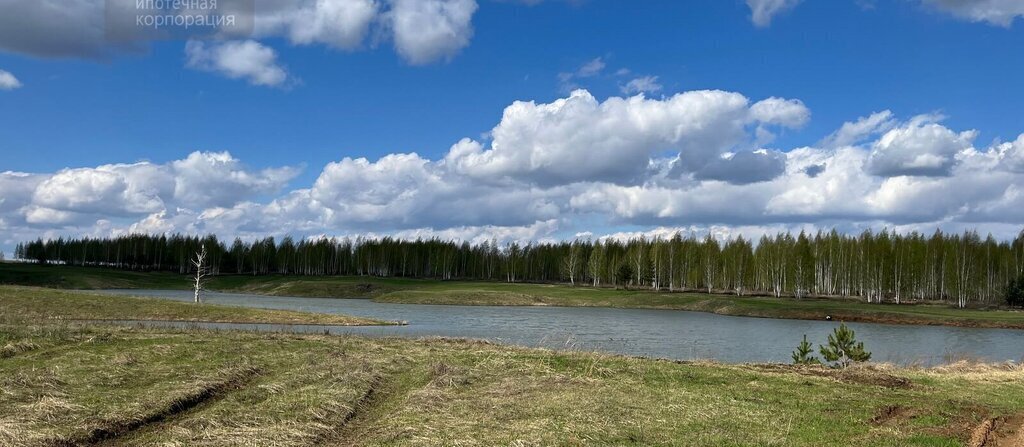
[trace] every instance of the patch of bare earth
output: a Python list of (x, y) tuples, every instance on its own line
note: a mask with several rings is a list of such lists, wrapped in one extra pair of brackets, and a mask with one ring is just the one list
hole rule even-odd
[(80, 446), (116, 445), (118, 440), (126, 435), (181, 416), (201, 406), (206, 405), (221, 398), (224, 394), (242, 387), (262, 372), (258, 368), (246, 367), (229, 373), (225, 379), (202, 387), (195, 391), (187, 394), (148, 414), (128, 420), (111, 420), (103, 421), (80, 436), (75, 437), (51, 439), (42, 444), (57, 447)]
[(751, 365), (755, 368), (767, 372), (794, 373), (802, 375), (831, 378), (842, 382), (878, 386), (893, 389), (908, 389), (913, 387), (912, 381), (906, 378), (893, 375), (868, 365), (837, 369), (815, 366), (803, 366), (772, 364)]
[(884, 425), (888, 424), (897, 425), (901, 423), (914, 418), (918, 416), (918, 412), (915, 409), (899, 405), (888, 405), (879, 409), (871, 420), (871, 423), (877, 425)]
[(987, 418), (974, 428), (971, 434), (969, 441), (968, 446), (973, 447), (1024, 447), (1024, 413), (1005, 417)]

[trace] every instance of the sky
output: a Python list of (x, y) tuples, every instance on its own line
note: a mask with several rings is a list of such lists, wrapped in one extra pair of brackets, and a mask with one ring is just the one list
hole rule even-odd
[(978, 231), (1009, 239), (1024, 227), (1024, 86), (1019, 78), (1024, 69), (1024, 2), (1017, 0), (701, 0), (686, 1), (546, 0), (221, 0), (222, 8), (239, 7), (241, 26), (206, 35), (186, 31), (163, 39), (144, 29), (113, 29), (118, 14), (134, 14), (135, 0), (0, 0), (0, 251), (35, 237), (120, 235), (130, 233), (214, 233), (221, 237), (384, 235), (470, 240), (553, 240), (592, 236), (668, 235), (675, 231), (756, 237), (767, 232), (809, 230)]

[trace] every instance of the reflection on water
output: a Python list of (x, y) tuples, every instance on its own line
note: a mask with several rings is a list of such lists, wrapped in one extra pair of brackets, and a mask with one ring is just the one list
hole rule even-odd
[[(586, 350), (685, 360), (708, 359), (734, 363), (751, 362), (789, 362), (791, 353), (805, 333), (813, 343), (823, 343), (838, 322), (733, 317), (706, 313), (666, 310), (554, 307), (514, 307), (425, 305), (378, 303), (371, 300), (283, 297), (208, 292), (204, 299), (208, 303), (341, 314), (379, 319), (409, 321), (409, 326), (344, 327), (339, 326), (146, 322), (151, 325), (270, 331), (359, 334), (373, 336), (438, 336), (480, 338), (510, 344), (561, 349)], [(936, 364), (964, 357), (989, 361), (1024, 360), (1024, 331), (1016, 330), (850, 323), (859, 338), (873, 354), (873, 360), (882, 362)], [(110, 290), (103, 293), (156, 297), (191, 302), (191, 292), (156, 290)]]

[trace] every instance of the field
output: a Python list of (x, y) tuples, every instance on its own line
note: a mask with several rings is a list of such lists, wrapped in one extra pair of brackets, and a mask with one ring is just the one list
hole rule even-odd
[(183, 302), (114, 296), (16, 286), (0, 286), (0, 323), (15, 324), (28, 324), (62, 322), (77, 320), (151, 320), (205, 322), (342, 325), (375, 325), (392, 323), (348, 316), (277, 310), (246, 308), (205, 304), (199, 305)]
[(191, 446), (434, 445), (769, 445), (802, 446), (839, 445), (889, 446), (1020, 445), (1024, 438), (1024, 369), (1019, 365), (955, 365), (931, 369), (902, 369), (884, 365), (864, 365), (845, 370), (781, 365), (727, 365), (705, 362), (678, 362), (596, 354), (510, 347), (472, 340), (375, 338), (175, 329), (142, 329), (81, 322), (86, 318), (181, 318), (261, 322), (348, 318), (131, 298), (3, 285), (0, 298), (0, 446), (135, 445)]
[(985, 439), (988, 445), (1021, 445), (1024, 404), (1024, 370), (1017, 366), (957, 366), (933, 370), (905, 370), (868, 366), (842, 371), (774, 365), (730, 365), (674, 362), (499, 346), (479, 342), (437, 339), (413, 340), (92, 327), (0, 326), (0, 446), (53, 445), (203, 445), (210, 446), (255, 445), (298, 446), (319, 445), (621, 445), (952, 446)]
[[(362, 277), (312, 277), (226, 275), (213, 278), (209, 285), (214, 290), (286, 296), (354, 298), (363, 297), (385, 302), (429, 304), (585, 306), (673, 309), (707, 312), (728, 315), (774, 318), (823, 319), (827, 314), (838, 320), (904, 324), (943, 325), (1024, 329), (1024, 312), (1011, 310), (956, 309), (946, 305), (922, 304), (870, 304), (855, 300), (746, 297), (697, 293), (676, 293), (538, 284), (512, 284), (496, 282), (449, 281)], [(187, 289), (190, 285), (184, 276), (161, 272), (146, 273), (94, 268), (13, 264), (0, 264), (0, 283), (72, 289), (132, 288), (149, 289)]]

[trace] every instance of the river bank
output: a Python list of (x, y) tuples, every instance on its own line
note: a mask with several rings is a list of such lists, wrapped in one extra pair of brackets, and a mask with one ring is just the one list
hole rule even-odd
[(391, 325), (399, 323), (343, 315), (229, 306), (205, 303), (200, 305), (184, 302), (117, 296), (109, 296), (70, 291), (63, 291), (34, 287), (12, 286), (0, 286), (0, 322), (11, 324), (35, 324), (59, 321), (90, 320), (94, 321), (119, 320), (237, 323), (307, 324), (318, 325), (361, 326)]
[[(401, 278), (264, 276), (229, 275), (213, 277), (208, 286), (213, 290), (279, 296), (346, 298), (360, 297), (395, 303), (518, 306), (550, 306), (672, 309), (715, 313), (724, 315), (815, 320), (822, 320), (829, 316), (835, 320), (896, 324), (1024, 329), (1024, 312), (1013, 310), (956, 309), (947, 305), (923, 304), (876, 304), (847, 299), (803, 299), (660, 292), (644, 290), (622, 290), (561, 285), (405, 279)], [(144, 273), (98, 268), (17, 264), (0, 264), (0, 284), (16, 284), (69, 289), (187, 289), (189, 285), (184, 276), (161, 272)]]

